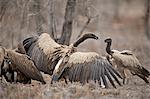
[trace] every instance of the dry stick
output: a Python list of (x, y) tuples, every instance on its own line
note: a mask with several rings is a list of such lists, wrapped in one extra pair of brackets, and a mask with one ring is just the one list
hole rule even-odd
[(54, 0), (49, 0), (48, 4), (49, 8), (49, 32), (50, 36), (54, 39), (57, 39), (57, 33), (56, 35), (57, 31), (56, 26), (56, 24), (55, 20), (56, 22), (54, 14), (55, 10), (54, 8), (55, 4), (54, 6)]
[(27, 12), (26, 13), (28, 2), (29, 4), (29, 0), (27, 0), (23, 6), (22, 9), (23, 7), (21, 14), (21, 18), (20, 31), (23, 27), (24, 29), (25, 19)]
[(84, 31), (87, 27), (93, 18), (98, 17), (98, 15), (97, 15), (93, 17), (88, 17), (88, 19), (83, 27), (80, 32), (78, 36), (76, 37), (78, 38), (82, 35)]
[(74, 27), (72, 27), (75, 11), (76, 5), (76, 1), (78, 0), (67, 0), (67, 2), (65, 10), (64, 23), (63, 24), (61, 36), (59, 42), (61, 44), (69, 45), (72, 33), (72, 28)]
[(2, 4), (1, 3), (1, 7), (0, 11), (1, 9), (0, 14), (0, 23), (2, 20), (4, 15), (5, 15), (7, 8), (9, 0), (5, 1), (7, 0), (1, 2)]
[(150, 9), (150, 1), (148, 0), (146, 0), (145, 3), (145, 11), (146, 9), (145, 14), (145, 20), (144, 18), (145, 24), (144, 22), (145, 28), (145, 33), (148, 39), (150, 40), (150, 34), (149, 27), (149, 23)]

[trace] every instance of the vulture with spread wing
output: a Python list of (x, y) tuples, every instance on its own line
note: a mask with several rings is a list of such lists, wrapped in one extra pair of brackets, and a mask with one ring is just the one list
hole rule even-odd
[(24, 40), (23, 43), (25, 49), (27, 53), (35, 63), (38, 69), (39, 70), (47, 74), (53, 75), (53, 71), (56, 65), (61, 58), (63, 58), (62, 62), (66, 61), (67, 57), (69, 56), (76, 51), (76, 47), (81, 43), (87, 39), (90, 38), (94, 39), (98, 39), (98, 37), (93, 34), (86, 34), (78, 40), (72, 44), (68, 45), (70, 46), (65, 45), (61, 45), (57, 43), (52, 39), (48, 33), (43, 33), (38, 37), (36, 36), (30, 37)]
[(121, 85), (118, 79), (119, 78), (121, 78), (121, 76), (114, 70), (109, 62), (105, 58), (101, 57), (98, 53), (92, 52), (76, 52), (74, 53), (68, 57), (68, 62), (59, 64), (59, 61), (54, 71), (54, 73), (52, 77), (52, 81), (57, 81), (62, 78), (69, 78), (69, 81), (74, 82), (79, 82), (83, 84), (91, 80), (97, 82), (101, 85), (104, 85), (104, 87), (108, 88), (108, 83), (107, 78), (112, 85), (112, 86), (116, 88), (116, 86), (114, 82), (114, 80), (120, 85)]
[(105, 41), (107, 44), (106, 51), (112, 58), (117, 66), (117, 67), (123, 78), (123, 82), (125, 85), (126, 76), (127, 74), (125, 72), (126, 69), (130, 71), (132, 73), (130, 74), (136, 75), (142, 79), (147, 83), (149, 83), (148, 78), (150, 76), (150, 72), (141, 65), (139, 61), (136, 57), (131, 51), (127, 50), (121, 51), (115, 50), (111, 50), (111, 47), (112, 39), (110, 38), (106, 39)]
[(41, 73), (39, 72), (34, 63), (27, 55), (18, 53), (13, 50), (5, 49), (5, 50), (7, 54), (8, 55), (5, 55), (4, 62), (3, 66), (4, 65), (2, 69), (5, 71), (11, 71), (9, 70), (15, 71), (19, 74), (18, 77), (23, 76), (25, 76), (25, 78), (30, 79), (36, 80), (42, 82), (44, 84), (46, 83), (43, 78)]

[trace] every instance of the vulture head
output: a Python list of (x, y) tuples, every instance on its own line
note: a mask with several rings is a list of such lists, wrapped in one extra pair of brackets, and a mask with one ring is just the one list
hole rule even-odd
[(11, 66), (10, 65), (12, 64), (10, 59), (9, 58), (5, 58), (3, 61), (3, 67), (2, 68), (3, 72), (7, 72), (8, 70)]
[(92, 39), (96, 39), (97, 41), (98, 37), (97, 36), (91, 33), (87, 34), (85, 34), (75, 42), (73, 44), (74, 47), (76, 47), (81, 43), (87, 39), (91, 38)]
[(106, 52), (110, 55), (112, 55), (113, 51), (112, 52), (111, 47), (112, 39), (111, 38), (107, 38), (107, 40), (106, 38), (104, 42), (107, 43)]
[(111, 38), (107, 38), (106, 40), (105, 38), (105, 43), (111, 43), (112, 41), (112, 39)]

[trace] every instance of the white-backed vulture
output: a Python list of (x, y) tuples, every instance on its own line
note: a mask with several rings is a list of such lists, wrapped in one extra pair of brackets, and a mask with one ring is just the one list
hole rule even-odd
[(39, 81), (43, 83), (44, 84), (46, 83), (43, 78), (41, 73), (39, 72), (34, 63), (27, 55), (18, 53), (13, 50), (10, 50), (6, 49), (6, 51), (7, 55), (5, 56), (3, 70), (11, 69), (12, 71), (16, 71), (17, 73), (21, 73), (20, 75), (19, 75), (20, 77), (22, 73), (22, 75), (22, 76), (26, 76), (27, 79), (31, 79)]
[(149, 83), (148, 78), (150, 74), (150, 72), (141, 65), (139, 61), (136, 57), (131, 51), (127, 50), (121, 51), (115, 50), (111, 50), (111, 46), (112, 40), (113, 39), (109, 38), (105, 40), (105, 43), (107, 43), (106, 51), (114, 60), (117, 66), (117, 67), (123, 78), (123, 82), (125, 85), (126, 76), (125, 71), (126, 69), (130, 71), (132, 73), (130, 74), (136, 75), (142, 79), (147, 83)]
[(74, 53), (68, 57), (68, 62), (66, 63), (57, 64), (57, 65), (59, 64), (59, 66), (55, 68), (54, 73), (52, 77), (52, 81), (51, 84), (54, 81), (58, 81), (59, 79), (64, 78), (64, 79), (69, 78), (69, 81), (74, 82), (79, 82), (83, 84), (89, 81), (90, 80), (97, 81), (101, 86), (103, 83), (104, 87), (108, 88), (108, 84), (107, 77), (112, 86), (116, 88), (116, 86), (113, 80), (114, 80), (120, 85), (121, 85), (118, 79), (119, 78), (121, 78), (121, 76), (113, 69), (111, 65), (107, 60), (107, 59), (102, 58), (98, 53), (92, 52), (76, 52)]
[[(29, 55), (35, 63), (38, 69), (39, 70), (47, 74), (53, 75), (52, 74), (54, 69), (57, 63), (60, 59), (60, 58), (64, 58), (72, 54), (72, 53), (76, 51), (76, 50), (75, 46), (76, 48), (80, 43), (89, 38), (96, 39), (98, 39), (98, 37), (93, 34), (86, 34), (78, 40), (72, 44), (68, 45), (70, 46), (62, 45), (61, 45), (57, 43), (52, 39), (48, 33), (42, 33), (39, 37), (35, 36), (36, 37), (30, 37), (24, 40), (23, 43), (25, 49), (27, 53), (27, 55)], [(62, 60), (64, 61), (66, 59)], [(53, 54), (54, 53), (56, 54)]]

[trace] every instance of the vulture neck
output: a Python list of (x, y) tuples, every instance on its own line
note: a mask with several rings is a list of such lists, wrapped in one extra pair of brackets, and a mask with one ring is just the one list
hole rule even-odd
[(113, 52), (111, 50), (111, 42), (109, 42), (107, 43), (106, 52), (110, 55), (112, 55)]
[(78, 47), (78, 45), (84, 41), (89, 38), (94, 38), (90, 36), (84, 36), (80, 38), (75, 42), (73, 44), (74, 47)]

